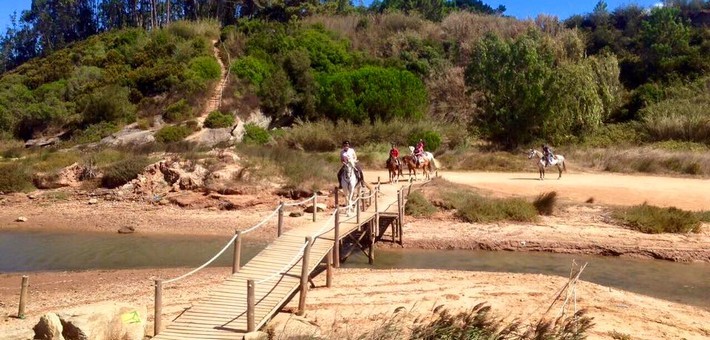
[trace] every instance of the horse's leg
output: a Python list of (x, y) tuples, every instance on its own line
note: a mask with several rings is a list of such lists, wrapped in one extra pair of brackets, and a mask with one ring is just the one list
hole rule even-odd
[(558, 180), (561, 179), (562, 173), (562, 168), (558, 162), (557, 166), (559, 174), (558, 179)]

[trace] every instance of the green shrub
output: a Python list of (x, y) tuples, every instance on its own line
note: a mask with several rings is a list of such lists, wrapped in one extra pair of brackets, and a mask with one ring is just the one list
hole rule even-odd
[(423, 81), (410, 72), (391, 68), (385, 68), (368, 66), (352, 71), (322, 74), (318, 79), (320, 91), (318, 97), (319, 111), (324, 112), (332, 121), (346, 120), (358, 123), (373, 122), (379, 119), (386, 122), (395, 118), (416, 119), (422, 118), (427, 107), (427, 92)]
[(193, 110), (188, 101), (184, 99), (180, 99), (180, 100), (168, 106), (163, 116), (167, 122), (175, 123), (184, 121), (193, 117)]
[(349, 64), (351, 58), (347, 51), (348, 45), (347, 41), (334, 39), (322, 30), (317, 29), (306, 29), (299, 32), (296, 37), (296, 45), (307, 50), (314, 69), (321, 72), (335, 72), (340, 66)]
[(533, 205), (540, 215), (552, 215), (555, 206), (557, 201), (557, 194), (554, 190), (553, 192), (542, 193), (534, 200)]
[(146, 157), (140, 156), (135, 156), (112, 164), (106, 167), (103, 172), (104, 174), (101, 180), (102, 186), (108, 188), (115, 188), (125, 184), (134, 179), (143, 171), (146, 166), (150, 164), (150, 160)]
[(242, 142), (248, 144), (252, 144), (263, 145), (269, 142), (270, 138), (268, 131), (252, 123), (244, 125), (245, 133)]
[(422, 131), (415, 133), (408, 139), (409, 145), (414, 146), (421, 138), (425, 145), (425, 149), (432, 152), (437, 150), (441, 144), (441, 137), (437, 132), (433, 131)]
[(109, 86), (97, 90), (89, 96), (88, 102), (82, 112), (84, 123), (88, 125), (109, 122), (116, 122), (129, 123), (135, 121), (135, 117), (136, 107), (129, 101), (129, 89), (117, 86)]
[(211, 56), (201, 56), (192, 59), (189, 64), (189, 69), (200, 79), (205, 81), (219, 79), (221, 75), (221, 68), (219, 64), (215, 58)]
[(10, 163), (0, 163), (0, 192), (8, 193), (15, 192), (24, 192), (32, 189), (33, 185), (29, 174), (29, 170), (23, 164), (15, 162)]
[(80, 159), (80, 155), (77, 151), (69, 149), (65, 150), (47, 149), (49, 150), (42, 150), (37, 158), (33, 160), (32, 169), (33, 171), (46, 172), (56, 171), (68, 166), (76, 162)]
[(412, 216), (419, 217), (427, 217), (433, 215), (437, 210), (421, 193), (417, 192), (412, 192), (408, 197), (407, 202), (405, 205), (405, 213)]
[(698, 214), (691, 212), (682, 210), (674, 207), (664, 208), (649, 205), (645, 203), (641, 205), (631, 207), (617, 208), (611, 216), (626, 226), (644, 233), (654, 234), (661, 233), (676, 233), (699, 232), (701, 225)]
[(246, 56), (235, 61), (231, 67), (231, 72), (233, 73), (241, 79), (249, 81), (253, 85), (259, 86), (270, 73), (270, 65), (265, 61), (253, 56)]
[(486, 198), (476, 194), (468, 192), (447, 192), (444, 198), (444, 204), (454, 206), (457, 210), (456, 215), (465, 221), (471, 223), (487, 223), (499, 221), (505, 221), (532, 222), (537, 220), (537, 210), (531, 203), (519, 198), (498, 199), (492, 198)]
[(188, 127), (184, 126), (165, 126), (155, 133), (154, 138), (155, 136), (156, 141), (163, 143), (171, 143), (180, 141), (191, 134), (192, 131)]
[(77, 144), (82, 144), (91, 143), (99, 141), (103, 138), (106, 137), (119, 130), (119, 126), (115, 123), (111, 122), (99, 122), (101, 123), (93, 124), (88, 126), (82, 130), (75, 132), (71, 139), (71, 142)]
[(223, 113), (219, 111), (212, 111), (204, 121), (204, 126), (208, 128), (227, 128), (233, 126), (235, 121), (234, 116), (228, 113)]
[(703, 222), (710, 222), (710, 210), (706, 210), (708, 211), (700, 211), (696, 212), (697, 219)]

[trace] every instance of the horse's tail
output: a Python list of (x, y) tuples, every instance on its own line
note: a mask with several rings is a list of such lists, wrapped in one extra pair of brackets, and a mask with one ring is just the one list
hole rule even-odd
[(566, 168), (566, 163), (564, 159), (563, 159), (562, 163), (563, 171), (567, 172), (565, 171), (567, 171)]
[(434, 170), (438, 170), (437, 169), (441, 168), (441, 163), (436, 159), (432, 157), (432, 162), (434, 166)]

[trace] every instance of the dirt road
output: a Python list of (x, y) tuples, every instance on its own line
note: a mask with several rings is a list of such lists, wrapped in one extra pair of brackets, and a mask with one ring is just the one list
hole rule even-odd
[[(710, 210), (710, 179), (666, 177), (658, 176), (629, 175), (614, 173), (563, 172), (563, 178), (558, 181), (556, 173), (548, 173), (545, 181), (539, 181), (537, 172), (515, 173), (487, 172), (464, 172), (442, 170), (439, 175), (451, 182), (467, 185), (486, 190), (497, 196), (534, 196), (543, 192), (556, 191), (561, 199), (577, 203), (583, 203), (591, 198), (597, 204), (622, 205), (635, 205), (645, 203), (666, 207), (673, 206), (687, 210)], [(369, 181), (376, 180), (378, 175), (385, 182), (388, 176), (386, 171), (371, 171), (365, 173)]]

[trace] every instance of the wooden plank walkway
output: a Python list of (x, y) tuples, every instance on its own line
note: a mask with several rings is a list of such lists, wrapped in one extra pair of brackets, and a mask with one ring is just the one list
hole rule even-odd
[[(315, 238), (310, 250), (309, 275), (314, 271), (332, 250), (334, 245), (334, 219), (327, 220), (323, 219), (284, 233), (253, 258), (237, 273), (229, 277), (220, 285), (211, 291), (208, 296), (187, 310), (152, 339), (167, 340), (204, 339), (211, 340), (242, 339), (247, 330), (247, 280), (255, 280), (255, 322), (257, 331), (267, 322), (299, 291), (301, 280), (302, 255), (298, 254), (303, 250), (307, 236), (316, 236), (316, 232), (323, 234)], [(340, 214), (339, 232), (341, 240), (376, 218), (374, 203), (365, 211), (360, 213), (360, 223), (357, 223), (355, 213), (350, 217)], [(397, 191), (401, 186), (382, 185), (378, 205), (381, 214), (396, 215), (398, 210)], [(332, 212), (325, 217), (333, 216)]]

